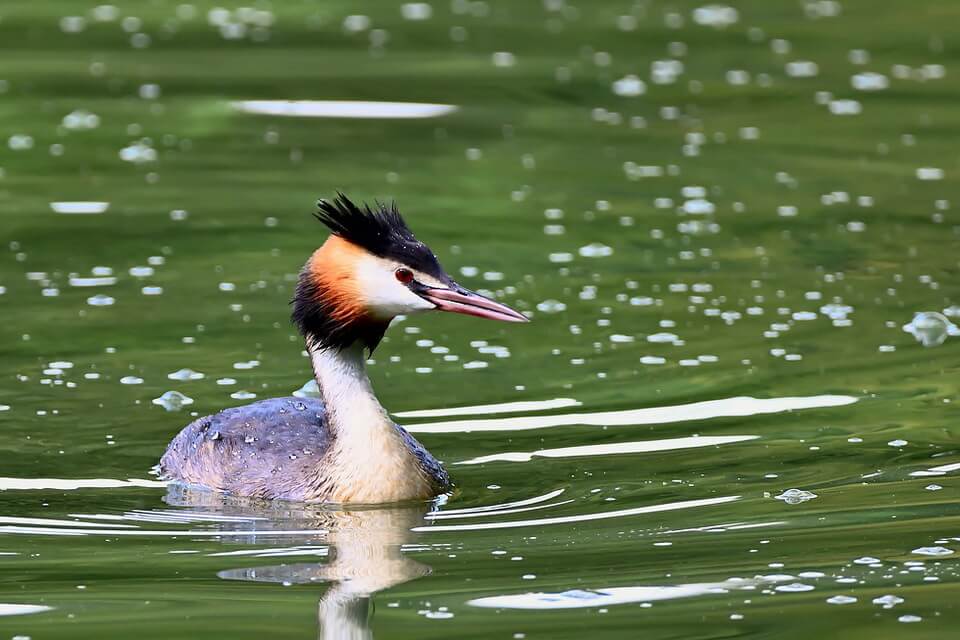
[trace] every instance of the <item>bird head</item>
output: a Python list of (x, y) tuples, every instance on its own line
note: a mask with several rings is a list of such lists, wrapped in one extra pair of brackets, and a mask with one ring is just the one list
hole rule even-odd
[(526, 317), (507, 306), (460, 286), (445, 272), (432, 251), (415, 237), (394, 205), (356, 205), (340, 192), (333, 201), (319, 200), (316, 216), (332, 232), (324, 244), (312, 254), (301, 271), (293, 303), (292, 318), (309, 343), (318, 348), (344, 348), (360, 341), (372, 351), (379, 342), (391, 320), (396, 316), (436, 310), (510, 322), (527, 322)]

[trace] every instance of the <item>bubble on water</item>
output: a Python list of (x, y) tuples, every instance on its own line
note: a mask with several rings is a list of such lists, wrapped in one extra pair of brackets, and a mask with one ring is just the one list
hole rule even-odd
[(245, 361), (237, 362), (233, 364), (233, 368), (239, 370), (249, 370), (255, 368), (259, 366), (260, 362), (256, 360)]
[(912, 550), (913, 554), (928, 556), (947, 556), (955, 554), (954, 550), (941, 546), (930, 546), (928, 547), (922, 547)]
[(500, 51), (492, 54), (492, 62), (496, 67), (505, 68), (516, 66), (516, 58), (514, 54), (510, 52)]
[(945, 316), (938, 312), (929, 311), (916, 313), (911, 322), (902, 327), (903, 331), (912, 334), (924, 347), (932, 347), (942, 345), (949, 335), (955, 335), (958, 331), (957, 327)]
[(100, 119), (98, 115), (83, 109), (77, 109), (65, 115), (62, 120), (61, 123), (64, 128), (70, 130), (88, 130), (97, 128), (100, 123)]
[(647, 336), (647, 341), (653, 343), (668, 343), (677, 344), (681, 339), (675, 334), (667, 332), (659, 332)]
[(750, 80), (750, 74), (748, 71), (740, 69), (735, 69), (726, 71), (725, 78), (727, 83), (733, 86), (741, 86), (749, 84)]
[(782, 592), (804, 592), (814, 590), (815, 586), (802, 583), (792, 583), (788, 584), (775, 586), (775, 591)]
[(179, 381), (186, 381), (199, 380), (205, 378), (205, 374), (188, 368), (183, 368), (171, 373), (167, 375), (168, 379)]
[(856, 603), (858, 601), (856, 597), (849, 596), (843, 595), (837, 595), (826, 599), (826, 602), (830, 604), (841, 605)]
[(469, 361), (463, 363), (462, 368), (466, 370), (483, 369), (488, 367), (488, 363), (484, 361)]
[(585, 257), (607, 257), (613, 254), (613, 249), (606, 245), (596, 242), (594, 242), (587, 245), (580, 247), (578, 251), (579, 255)]
[(902, 447), (907, 445), (908, 441), (901, 439), (896, 439), (888, 442), (888, 446), (895, 447)]
[(117, 7), (112, 5), (98, 5), (92, 9), (91, 13), (94, 19), (100, 22), (110, 22), (116, 20), (119, 16), (119, 11)]
[(122, 377), (119, 382), (125, 385), (138, 385), (144, 382), (143, 378), (131, 375)]
[(694, 215), (710, 215), (715, 213), (716, 207), (712, 202), (702, 198), (693, 198), (695, 199), (686, 200), (682, 206), (682, 211), (687, 214)]
[(853, 307), (849, 305), (838, 303), (829, 303), (820, 307), (819, 312), (825, 315), (832, 319), (845, 319), (848, 315), (854, 311)]
[(170, 211), (170, 216), (171, 220), (176, 221), (182, 221), (187, 219), (189, 214), (186, 210), (178, 209)]
[(158, 397), (152, 400), (152, 404), (160, 406), (169, 411), (178, 411), (185, 406), (192, 404), (195, 400), (175, 390), (171, 390), (165, 392)]
[(558, 313), (564, 311), (567, 307), (565, 303), (553, 299), (549, 299), (541, 302), (536, 305), (537, 310), (546, 313)]
[(898, 617), (898, 622), (905, 623), (913, 623), (922, 621), (922, 617), (916, 615), (906, 614)]
[(147, 266), (136, 266), (129, 269), (129, 274), (134, 277), (141, 278), (153, 276), (155, 274), (155, 270), (151, 267)]
[(573, 254), (565, 252), (558, 252), (549, 254), (548, 258), (551, 263), (560, 264), (572, 262), (574, 258)]
[(67, 33), (78, 33), (83, 31), (86, 26), (86, 21), (84, 17), (80, 16), (65, 16), (60, 19), (59, 25), (62, 32)]
[(146, 141), (138, 141), (120, 150), (119, 155), (122, 161), (138, 164), (153, 162), (157, 160), (157, 151)]
[(798, 214), (798, 209), (796, 206), (788, 205), (782, 205), (777, 207), (777, 215), (780, 217), (796, 217)]
[(937, 491), (942, 489), (944, 488), (940, 485), (933, 483), (931, 484), (926, 486), (925, 489), (931, 491)]
[(8, 138), (8, 147), (14, 151), (19, 151), (32, 149), (34, 145), (34, 140), (32, 136), (25, 134), (14, 134)]
[(861, 91), (879, 91), (889, 88), (889, 81), (888, 77), (882, 74), (873, 72), (862, 72), (851, 77), (851, 84), (854, 89)]
[(161, 295), (163, 292), (163, 288), (160, 286), (145, 286), (141, 288), (142, 295), (153, 296)]
[(117, 278), (112, 276), (100, 277), (90, 277), (70, 276), (68, 280), (69, 286), (78, 287), (112, 286), (116, 284)]
[(785, 66), (785, 71), (788, 76), (797, 78), (814, 77), (818, 75), (819, 71), (819, 67), (815, 62), (802, 60), (788, 62)]
[(703, 26), (708, 26), (721, 29), (737, 23), (739, 19), (739, 12), (734, 8), (726, 5), (716, 4), (709, 4), (695, 9), (692, 13), (693, 21), (697, 24)]
[(664, 357), (654, 356), (647, 355), (640, 358), (640, 363), (646, 365), (662, 365), (666, 363), (666, 359)]
[(881, 561), (877, 558), (870, 556), (864, 556), (853, 560), (853, 564), (864, 565), (868, 565), (880, 563)]
[(412, 2), (401, 5), (401, 14), (404, 19), (412, 21), (419, 21), (431, 19), (433, 13), (432, 6), (425, 2)]
[(231, 399), (245, 400), (252, 399), (257, 397), (255, 393), (249, 392), (244, 390), (240, 390), (230, 394)]
[(231, 378), (227, 377), (223, 377), (216, 380), (216, 384), (222, 386), (228, 386), (233, 385), (237, 383), (236, 379)]
[(661, 177), (665, 174), (662, 166), (654, 165), (640, 165), (631, 161), (626, 161), (623, 165), (624, 172), (627, 178), (631, 180), (638, 180), (644, 178), (650, 178)]
[(424, 614), (424, 618), (433, 619), (448, 619), (454, 617), (454, 613), (447, 611), (429, 611)]
[(320, 398), (321, 396), (318, 384), (315, 379), (310, 379), (303, 384), (300, 388), (294, 391), (292, 395), (299, 398)]
[(851, 99), (835, 99), (829, 101), (828, 108), (831, 114), (836, 115), (844, 116), (859, 115), (862, 111), (862, 105), (859, 101)]
[(612, 90), (614, 94), (624, 97), (634, 97), (642, 95), (646, 92), (646, 84), (636, 75), (630, 74), (615, 81), (612, 85)]
[(938, 181), (944, 179), (944, 173), (943, 169), (934, 167), (921, 167), (916, 169), (916, 176), (918, 180), (925, 181)]
[(669, 59), (667, 60), (656, 60), (651, 63), (651, 81), (655, 84), (662, 85), (666, 85), (675, 83), (684, 70), (684, 66), (682, 62), (678, 60)]
[(159, 85), (152, 83), (148, 83), (140, 86), (138, 92), (141, 99), (152, 100), (159, 98), (161, 91)]
[(103, 294), (98, 294), (87, 298), (87, 304), (93, 306), (109, 306), (114, 304), (115, 300), (113, 297)]
[(787, 504), (799, 504), (813, 499), (818, 497), (817, 494), (807, 491), (794, 488), (791, 488), (776, 496), (775, 499), (782, 500)]
[(872, 599), (873, 604), (882, 606), (885, 609), (889, 609), (894, 607), (899, 604), (904, 602), (904, 599), (898, 596), (889, 594)]
[(369, 16), (356, 14), (358, 15), (349, 15), (344, 18), (342, 25), (344, 31), (351, 33), (355, 33), (367, 30), (371, 25), (371, 20)]

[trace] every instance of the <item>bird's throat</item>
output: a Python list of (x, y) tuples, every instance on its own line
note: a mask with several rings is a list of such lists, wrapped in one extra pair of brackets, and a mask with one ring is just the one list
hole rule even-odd
[(363, 346), (358, 342), (344, 349), (311, 347), (309, 351), (317, 383), (326, 407), (329, 424), (336, 438), (347, 437), (352, 432), (370, 432), (388, 427), (393, 430), (392, 423), (386, 411), (376, 398), (366, 372), (364, 350)]

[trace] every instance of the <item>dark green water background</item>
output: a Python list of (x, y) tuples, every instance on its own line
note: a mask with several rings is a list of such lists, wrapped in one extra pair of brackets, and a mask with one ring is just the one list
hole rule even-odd
[[(957, 337), (927, 349), (902, 329), (918, 311), (957, 311), (960, 96), (956, 42), (960, 5), (943, 0), (746, 1), (711, 8), (687, 2), (433, 1), (430, 12), (390, 2), (266, 2), (222, 15), (209, 3), (123, 2), (113, 12), (86, 1), (11, 2), (0, 9), (0, 409), (0, 603), (51, 607), (43, 612), (0, 617), (2, 638), (265, 638), (362, 637), (366, 626), (379, 638), (950, 638), (958, 628), (957, 535)], [(287, 313), (293, 277), (326, 233), (310, 216), (315, 199), (339, 188), (359, 199), (393, 199), (453, 275), (531, 314), (530, 325), (501, 325), (463, 317), (415, 316), (395, 326), (376, 354), (370, 373), (384, 406), (395, 412), (565, 398), (575, 402), (434, 418), (398, 417), (449, 467), (460, 489), (435, 517), (423, 522), (424, 509), (340, 512), (293, 505), (230, 504), (153, 487), (76, 481), (144, 479), (174, 433), (192, 417), (246, 402), (230, 394), (288, 395), (311, 376)], [(252, 115), (230, 103), (256, 99), (411, 101), (457, 105), (450, 115), (423, 119), (341, 119)], [(51, 202), (109, 201), (100, 215), (59, 215)], [(195, 400), (178, 413), (150, 401), (173, 389)], [(93, 288), (70, 285), (108, 266), (117, 282)], [(794, 504), (777, 497), (790, 488), (817, 494)], [(203, 380), (170, 380), (181, 367), (203, 372)], [(521, 501), (520, 506), (458, 511)]]

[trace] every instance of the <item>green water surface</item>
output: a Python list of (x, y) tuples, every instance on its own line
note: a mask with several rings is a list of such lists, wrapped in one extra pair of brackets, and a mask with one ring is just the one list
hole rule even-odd
[[(941, 0), (742, 0), (727, 6), (675, 1), (255, 2), (247, 9), (221, 3), (44, 1), (0, 4), (0, 604), (0, 638), (455, 638), (952, 638), (957, 632), (960, 448), (957, 443), (957, 337), (925, 348), (905, 329), (917, 312), (937, 312), (929, 341), (939, 342), (959, 315), (960, 245), (958, 3)], [(450, 469), (459, 489), (445, 504), (347, 512), (295, 504), (251, 504), (151, 485), (150, 469), (179, 428), (197, 415), (300, 389), (311, 373), (287, 314), (295, 273), (326, 232), (310, 215), (314, 202), (340, 189), (357, 199), (393, 200), (456, 279), (525, 311), (533, 321), (520, 327), (440, 314), (407, 318), (393, 327), (369, 366), (380, 399)], [(446, 115), (421, 119), (285, 117), (244, 113), (233, 103), (246, 100), (349, 100), (439, 103), (457, 107)], [(56, 214), (52, 202), (109, 202), (101, 214)], [(176, 412), (151, 402), (169, 390), (194, 400)], [(403, 416), (404, 412), (474, 406), (460, 415)], [(193, 381), (167, 377), (185, 367), (205, 375)]]

